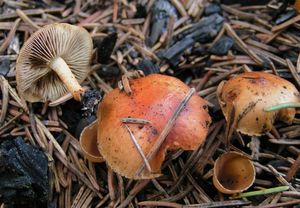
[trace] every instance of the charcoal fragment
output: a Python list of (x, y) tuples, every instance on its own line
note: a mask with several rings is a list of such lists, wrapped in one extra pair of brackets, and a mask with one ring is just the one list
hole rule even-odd
[(48, 199), (48, 161), (45, 154), (37, 148), (29, 144), (26, 144), (20, 136), (15, 139), (7, 140), (1, 143), (0, 148), (0, 201), (8, 205), (14, 206), (35, 207), (40, 206), (45, 207)]
[(297, 15), (297, 12), (294, 10), (290, 10), (292, 11), (289, 11), (283, 14), (278, 15), (278, 16), (275, 20), (275, 24), (277, 25), (282, 23), (288, 20)]
[(118, 77), (120, 74), (120, 69), (118, 67), (108, 66), (105, 66), (101, 67), (98, 71), (97, 69), (97, 73), (100, 77), (104, 77), (108, 78), (113, 77), (111, 78), (116, 77)]
[(226, 55), (228, 52), (232, 47), (234, 43), (233, 39), (225, 35), (224, 35), (209, 49), (209, 52), (216, 55)]
[(217, 34), (222, 27), (224, 22), (224, 17), (218, 14), (214, 14), (203, 18), (196, 24), (191, 28), (187, 30), (182, 33), (183, 37), (190, 37), (194, 39), (196, 41), (201, 43), (205, 43), (212, 40)]
[(150, 32), (150, 36), (148, 42), (149, 45), (152, 46), (156, 43), (161, 34), (166, 31), (167, 26), (170, 18), (171, 16), (175, 16), (175, 21), (178, 17), (176, 8), (167, 0), (159, 0), (155, 1), (152, 7), (151, 27)]
[(221, 11), (221, 9), (219, 5), (214, 3), (209, 4), (207, 7), (206, 7), (204, 11), (204, 15), (207, 16), (217, 13), (220, 13)]
[(134, 18), (146, 18), (147, 14), (146, 6), (141, 4), (137, 4), (136, 9), (137, 10), (134, 16)]
[(88, 90), (83, 94), (81, 101), (83, 113), (83, 116), (86, 117), (93, 115), (95, 115), (97, 110), (98, 105), (101, 100), (102, 97), (100, 92), (96, 90), (92, 89)]
[(98, 62), (104, 64), (108, 63), (108, 62), (113, 51), (117, 40), (117, 33), (113, 32), (106, 37), (100, 42), (96, 41), (94, 44), (97, 50), (97, 54)]
[(182, 55), (186, 49), (187, 49), (193, 46), (195, 42), (195, 40), (189, 37), (187, 37), (182, 40), (177, 42), (167, 50), (163, 56), (164, 58), (170, 62), (170, 64), (175, 65), (177, 64), (177, 61), (174, 60), (178, 60), (178, 57)]
[(137, 70), (139, 70), (143, 71), (145, 75), (153, 74), (155, 73), (159, 73), (160, 71), (159, 67), (158, 65), (153, 63), (151, 60), (147, 59), (143, 59), (143, 60), (139, 62), (137, 66)]
[(8, 73), (10, 69), (10, 60), (7, 58), (3, 58), (5, 59), (0, 60), (0, 75), (6, 76)]

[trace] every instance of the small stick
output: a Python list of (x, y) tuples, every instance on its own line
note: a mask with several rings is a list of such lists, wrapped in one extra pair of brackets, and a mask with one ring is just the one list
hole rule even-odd
[(300, 78), (295, 67), (292, 62), (288, 59), (286, 59), (286, 61), (288, 68), (291, 73), (293, 77), (296, 82), (296, 83), (298, 86), (299, 88), (300, 86)]
[(264, 108), (264, 111), (268, 112), (280, 110), (286, 108), (298, 108), (300, 107), (300, 103), (296, 102), (287, 102), (289, 103), (284, 103), (269, 107)]
[(280, 187), (275, 187), (261, 190), (248, 192), (241, 193), (235, 196), (229, 198), (235, 199), (239, 198), (243, 198), (255, 196), (259, 196), (273, 193), (276, 193), (289, 190), (289, 186), (278, 186)]
[(285, 202), (274, 204), (259, 206), (256, 207), (259, 208), (269, 208), (284, 207), (290, 207), (289, 205), (299, 204), (300, 202), (300, 200), (293, 200), (291, 201)]
[(138, 152), (142, 158), (149, 172), (152, 172), (151, 166), (144, 153), (141, 147), (138, 143), (135, 137), (129, 127), (125, 124), (124, 126), (125, 126), (127, 130), (130, 135), (130, 137), (135, 146), (138, 151)]
[(296, 191), (296, 190), (292, 185), (288, 183), (282, 175), (271, 165), (267, 165), (267, 166), (269, 169), (274, 175), (280, 183), (284, 185), (289, 186), (289, 187), (292, 191)]
[(43, 131), (48, 138), (53, 144), (54, 146), (62, 156), (66, 159), (67, 157), (64, 151), (61, 147), (60, 145), (53, 136), (50, 132), (45, 126), (38, 118), (39, 117), (34, 116), (35, 120), (37, 124)]
[[(181, 111), (185, 106), (193, 94), (194, 94), (195, 90), (194, 88), (191, 88), (187, 94), (184, 98), (180, 103), (179, 105), (168, 122), (163, 130), (159, 136), (158, 140), (157, 141), (154, 145), (150, 151), (147, 156), (147, 159), (149, 162), (158, 151), (161, 146), (174, 125), (176, 120), (178, 117)], [(142, 172), (145, 167), (145, 163), (142, 163), (140, 167), (138, 169), (135, 175), (138, 176)]]
[(9, 45), (12, 40), (14, 36), (16, 31), (17, 31), (17, 26), (18, 28), (21, 19), (19, 18), (17, 19), (15, 20), (17, 21), (15, 21), (13, 26), (6, 38), (3, 42), (0, 47), (0, 54), (4, 54), (3, 53)]
[(292, 18), (287, 21), (286, 21), (281, 24), (277, 25), (272, 28), (272, 32), (276, 32), (280, 30), (284, 29), (289, 26), (292, 25), (292, 24), (297, 22), (300, 21), (300, 15), (297, 16)]
[(126, 123), (139, 124), (151, 124), (151, 121), (143, 119), (137, 118), (123, 118), (121, 119), (122, 123)]
[(188, 16), (188, 14), (185, 9), (181, 2), (182, 1), (176, 0), (171, 0), (171, 2), (176, 8), (182, 17)]
[(172, 202), (158, 201), (141, 201), (143, 202), (139, 202), (138, 205), (141, 206), (148, 206), (146, 207), (150, 206), (151, 208), (151, 206), (160, 207), (164, 207), (179, 208), (183, 208), (183, 205), (176, 203)]
[(115, 22), (117, 21), (118, 15), (118, 2), (120, 1), (117, 0), (113, 0), (113, 10), (112, 21)]
[(36, 30), (39, 30), (40, 28), (37, 24), (32, 21), (22, 10), (18, 9), (17, 8), (16, 12), (19, 17), (26, 23), (27, 23), (33, 28)]
[(262, 65), (263, 63), (263, 61), (250, 49), (247, 46), (243, 41), (243, 40), (238, 37), (238, 36), (232, 28), (228, 23), (225, 23), (224, 25), (226, 32), (227, 30), (228, 35), (232, 37), (236, 42), (237, 45), (247, 54), (259, 65)]
[(297, 73), (300, 73), (300, 51), (297, 59), (296, 69), (297, 67)]
[[(1, 127), (2, 125), (5, 120), (8, 107), (9, 99), (9, 85), (7, 80), (2, 76), (0, 76), (0, 86), (2, 93), (2, 105), (0, 115), (0, 123)], [(1, 49), (0, 52), (1, 54)]]
[(107, 182), (108, 180), (107, 184), (108, 182), (108, 188), (110, 199), (111, 201), (115, 201), (116, 199), (116, 194), (114, 182), (114, 173), (112, 169), (108, 166), (107, 169), (108, 167), (107, 179), (108, 177)]
[(288, 182), (290, 182), (299, 168), (300, 166), (300, 154), (298, 154), (298, 156), (296, 160), (292, 165), (287, 174), (287, 177), (286, 178)]

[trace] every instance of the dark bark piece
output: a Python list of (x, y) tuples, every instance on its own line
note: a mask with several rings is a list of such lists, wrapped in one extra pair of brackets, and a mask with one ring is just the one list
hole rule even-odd
[(220, 13), (221, 12), (221, 8), (218, 4), (213, 3), (209, 4), (205, 9), (204, 12), (205, 16), (208, 16), (216, 13)]
[(146, 6), (141, 4), (137, 4), (136, 9), (137, 10), (134, 16), (134, 18), (146, 18), (147, 16), (147, 11)]
[(153, 46), (157, 41), (163, 32), (165, 32), (170, 18), (171, 16), (175, 16), (175, 21), (178, 17), (178, 16), (176, 8), (167, 0), (159, 0), (154, 2), (152, 9), (151, 26), (150, 32), (150, 36), (148, 40), (148, 45)]
[(288, 20), (297, 15), (297, 12), (294, 10), (290, 10), (292, 11), (289, 11), (283, 14), (278, 15), (278, 16), (275, 20), (275, 24), (278, 25)]
[(217, 55), (226, 55), (228, 52), (232, 47), (234, 43), (233, 39), (229, 37), (224, 35), (224, 36), (219, 39), (209, 50), (210, 53)]
[(189, 37), (182, 39), (183, 40), (177, 42), (167, 50), (163, 56), (164, 58), (168, 60), (170, 64), (175, 65), (177, 65), (179, 57), (183, 54), (185, 50), (193, 46), (195, 42), (195, 40), (190, 37)]
[(155, 73), (159, 73), (160, 71), (159, 67), (158, 65), (153, 63), (151, 60), (147, 59), (144, 59), (138, 63), (137, 68), (139, 70), (143, 71), (145, 75), (147, 75)]
[(37, 148), (29, 144), (26, 144), (20, 136), (13, 140), (7, 140), (1, 143), (0, 148), (0, 201), (12, 205), (26, 205), (32, 207), (34, 207), (46, 204), (48, 199), (48, 161), (45, 154)]
[(7, 58), (3, 58), (5, 59), (0, 60), (0, 75), (6, 76), (10, 69), (10, 60)]
[(193, 46), (195, 42), (206, 43), (210, 41), (217, 35), (223, 24), (224, 20), (224, 19), (221, 15), (217, 14), (214, 14), (207, 17), (202, 18), (201, 20), (192, 27), (184, 31), (180, 34), (178, 36), (179, 41), (178, 41), (169, 48), (166, 51), (163, 56), (170, 64), (174, 66), (178, 64), (180, 56), (184, 53), (184, 51)]
[(108, 62), (113, 51), (117, 40), (117, 33), (113, 32), (103, 39), (100, 43), (98, 42), (96, 42), (94, 43), (96, 48), (97, 48), (97, 56), (98, 62), (104, 64)]
[(98, 105), (102, 98), (101, 94), (99, 91), (92, 89), (90, 90), (88, 90), (83, 94), (81, 102), (82, 106), (83, 114), (83, 116), (87, 117), (93, 115), (95, 115), (97, 111)]
[(98, 71), (97, 69), (97, 73), (100, 77), (104, 78), (102, 77), (113, 78), (118, 77), (120, 74), (120, 69), (118, 67), (110, 66), (105, 66), (101, 67)]
[(224, 17), (218, 14), (214, 14), (207, 17), (202, 18), (201, 20), (190, 29), (187, 30), (182, 33), (183, 37), (185, 36), (193, 38), (196, 41), (201, 43), (205, 43), (212, 40), (217, 34), (221, 28), (224, 22)]

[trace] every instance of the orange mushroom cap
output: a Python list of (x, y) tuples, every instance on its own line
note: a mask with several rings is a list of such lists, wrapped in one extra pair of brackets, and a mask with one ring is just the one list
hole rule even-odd
[(300, 0), (296, 0), (294, 4), (294, 8), (299, 12), (300, 10)]
[(286, 80), (272, 74), (261, 72), (248, 72), (239, 75), (233, 78), (228, 81), (224, 81), (220, 83), (217, 90), (217, 94), (220, 105), (227, 122), (230, 116), (234, 117), (232, 120), (235, 125), (236, 130), (244, 134), (252, 136), (259, 136), (270, 131), (275, 120), (280, 120), (290, 124), (294, 118), (296, 112), (294, 108), (289, 108), (278, 110), (280, 111), (265, 112), (264, 109), (265, 108), (288, 102), (300, 102), (299, 93), (293, 84)]
[(190, 88), (178, 79), (171, 77), (157, 74), (130, 81), (132, 92), (129, 96), (123, 91), (116, 89), (107, 94), (99, 106), (98, 115), (98, 147), (103, 157), (112, 169), (116, 172), (128, 178), (143, 179), (156, 177), (160, 175), (160, 168), (165, 156), (167, 150), (174, 150), (180, 148), (186, 150), (194, 150), (205, 140), (211, 119), (208, 113), (207, 106), (205, 100), (195, 94), (190, 99), (181, 112), (167, 138), (151, 161), (149, 161), (152, 171), (144, 170), (140, 176), (135, 176), (136, 171), (144, 161), (135, 146), (121, 118), (138, 118), (150, 121), (150, 124), (126, 124), (130, 129), (135, 137), (144, 154), (147, 155), (153, 146), (177, 107), (188, 92)]

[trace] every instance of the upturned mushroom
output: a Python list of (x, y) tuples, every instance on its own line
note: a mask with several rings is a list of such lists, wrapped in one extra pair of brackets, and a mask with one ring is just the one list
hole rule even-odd
[(264, 111), (264, 109), (273, 106), (288, 102), (299, 102), (299, 93), (293, 84), (286, 80), (272, 74), (261, 72), (246, 72), (233, 78), (228, 81), (224, 81), (219, 84), (217, 91), (217, 95), (220, 106), (227, 121), (227, 125), (236, 130), (244, 134), (252, 136), (260, 136), (270, 131), (275, 120), (280, 120), (289, 124), (293, 121), (296, 112), (294, 108), (287, 108), (269, 112)]
[(213, 173), (213, 183), (216, 188), (221, 192), (227, 194), (233, 194), (242, 192), (248, 189), (254, 183), (256, 172), (253, 163), (245, 156), (237, 152), (227, 152), (218, 157), (219, 158), (215, 161)]
[[(165, 126), (184, 97), (189, 92), (190, 88), (178, 79), (169, 76), (154, 74), (142, 78), (131, 80), (130, 85), (132, 91), (131, 95), (119, 89), (115, 89), (107, 94), (103, 99), (98, 108), (98, 122), (94, 123), (97, 127), (97, 138), (90, 138), (89, 142), (95, 144), (97, 139), (98, 149), (101, 154), (110, 167), (116, 172), (128, 178), (140, 179), (153, 178), (160, 175), (160, 169), (167, 150), (175, 150), (180, 148), (186, 150), (193, 150), (203, 143), (206, 137), (211, 120), (205, 100), (195, 94), (192, 95), (180, 113), (166, 139), (160, 147), (156, 155), (149, 161), (151, 172), (146, 169), (139, 174), (135, 174), (144, 161), (141, 154), (137, 149), (137, 145), (139, 146), (142, 153), (146, 156), (157, 141)], [(140, 119), (148, 122), (142, 124), (132, 123), (122, 123), (123, 118)], [(133, 144), (132, 136), (133, 136), (138, 144)], [(81, 137), (81, 141), (88, 138)]]
[(84, 90), (80, 85), (86, 77), (88, 72), (92, 54), (93, 43), (90, 35), (84, 28), (63, 23), (53, 23), (55, 24), (50, 24), (40, 29), (36, 32), (26, 41), (21, 50), (17, 60), (16, 69), (16, 80), (19, 93), (29, 102), (40, 102), (53, 101), (61, 97), (69, 91), (75, 99), (79, 101)]

